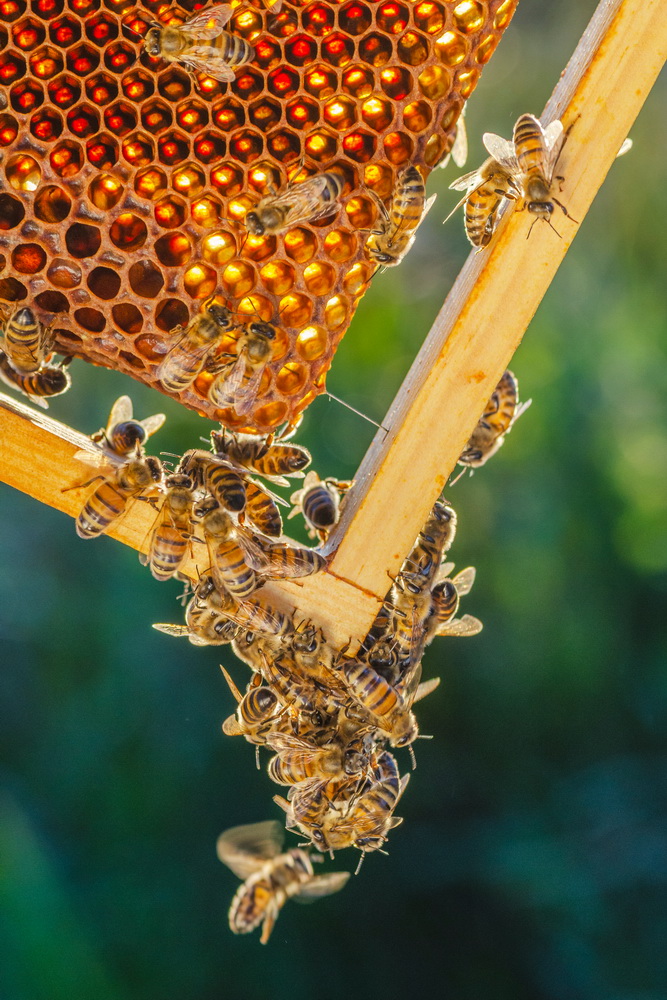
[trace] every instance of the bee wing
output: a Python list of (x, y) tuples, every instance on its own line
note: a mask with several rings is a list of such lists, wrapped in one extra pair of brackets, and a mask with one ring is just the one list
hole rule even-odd
[(440, 684), (440, 678), (436, 677), (419, 684), (413, 700), (413, 704), (421, 700), (433, 692)]
[(246, 366), (245, 353), (242, 351), (232, 365), (228, 373), (225, 377), (221, 377), (221, 381), (215, 390), (215, 400), (221, 405), (234, 405), (245, 373)]
[(511, 426), (515, 423), (532, 404), (532, 398), (519, 405), (515, 411), (512, 421)]
[(86, 449), (76, 451), (74, 455), (75, 460), (79, 461), (93, 468), (104, 469), (111, 471), (118, 467), (119, 462), (114, 463), (111, 459), (109, 453), (102, 451), (103, 450), (93, 452)]
[(469, 615), (465, 615), (460, 619), (454, 619), (441, 625), (436, 634), (442, 636), (447, 635), (463, 637), (475, 635), (482, 631), (483, 623), (473, 616)]
[(180, 30), (190, 32), (200, 40), (217, 38), (232, 16), (233, 9), (230, 4), (220, 3), (200, 12), (182, 25)]
[(237, 703), (241, 702), (243, 697), (241, 693), (230, 675), (224, 667), (225, 666), (220, 665), (220, 668)]
[(245, 534), (238, 531), (237, 540), (244, 553), (246, 563), (252, 569), (260, 573), (266, 570), (270, 563), (270, 558), (258, 536)]
[(265, 366), (261, 365), (252, 375), (245, 385), (241, 384), (238, 389), (234, 398), (233, 405), (236, 411), (240, 415), (244, 415), (250, 411), (257, 396)]
[(235, 716), (233, 714), (223, 721), (222, 728), (224, 734), (229, 736), (238, 735), (243, 735), (243, 730), (239, 725)]
[(564, 138), (563, 126), (561, 120), (554, 120), (543, 130), (543, 134), (546, 150), (545, 176), (550, 180), (556, 163), (558, 159), (563, 146)]
[(456, 565), (452, 562), (448, 562), (442, 564), (439, 569), (437, 576), (437, 582), (439, 582), (448, 578), (449, 578)]
[(217, 50), (212, 50), (210, 46), (192, 46), (187, 51), (187, 57), (179, 61), (192, 72), (200, 72), (211, 78), (224, 82), (229, 82), (235, 79), (234, 70), (218, 55)]
[(633, 145), (633, 140), (628, 137), (623, 142), (617, 154), (616, 158), (620, 157), (624, 155), (629, 152)]
[(267, 738), (267, 743), (279, 754), (284, 751), (301, 752), (302, 755), (311, 754), (319, 749), (307, 740), (292, 734), (284, 733), (275, 733)]
[(459, 596), (463, 596), (469, 593), (475, 581), (476, 571), (475, 567), (467, 567), (459, 573), (456, 576), (453, 581)]
[(418, 689), (420, 684), (422, 672), (422, 665), (419, 661), (410, 673), (396, 684), (396, 689), (407, 708), (413, 704)]
[(219, 836), (217, 843), (217, 855), (220, 861), (226, 865), (241, 879), (245, 879), (262, 867), (265, 862), (281, 854), (284, 837), (283, 827), (276, 819), (264, 822), (230, 828)]
[(143, 427), (146, 432), (147, 437), (155, 433), (164, 423), (166, 419), (166, 415), (161, 413), (160, 414), (156, 414), (137, 422)]
[(188, 637), (191, 635), (191, 631), (189, 627), (185, 625), (176, 625), (165, 623), (156, 623), (151, 626), (160, 632), (177, 637)]
[(334, 872), (323, 875), (313, 877), (294, 897), (298, 902), (305, 903), (314, 901), (318, 898), (340, 891), (345, 885), (350, 877), (350, 872)]
[(464, 190), (468, 192), (481, 183), (480, 170), (478, 169), (465, 173), (450, 183), (449, 188), (456, 190)]
[(450, 154), (456, 166), (460, 168), (464, 166), (466, 162), (468, 154), (468, 148), (467, 131), (464, 118), (464, 112), (462, 111), (457, 123), (457, 128), (455, 140), (450, 152)]
[(514, 172), (520, 172), (520, 168), (515, 153), (513, 141), (509, 141), (494, 133), (484, 133), (482, 138), (484, 146), (491, 156), (502, 165)]
[(433, 194), (425, 203), (423, 211), (418, 226), (422, 223), (435, 202), (438, 194)]
[(302, 183), (295, 186), (276, 199), (283, 199), (289, 206), (283, 225), (283, 229), (297, 222), (306, 220), (313, 221), (332, 213), (335, 207), (334, 203), (329, 201), (322, 203), (321, 195), (327, 186), (328, 180), (324, 175), (315, 175)]
[(110, 431), (116, 424), (128, 421), (132, 419), (133, 411), (133, 405), (129, 396), (123, 395), (116, 400), (112, 406), (107, 424), (107, 431)]

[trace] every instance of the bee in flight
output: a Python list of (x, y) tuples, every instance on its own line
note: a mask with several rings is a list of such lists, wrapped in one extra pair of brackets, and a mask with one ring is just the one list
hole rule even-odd
[(254, 47), (241, 37), (224, 30), (233, 13), (232, 5), (221, 3), (205, 9), (181, 25), (164, 25), (153, 22), (144, 40), (144, 47), (149, 56), (163, 59), (167, 62), (177, 62), (192, 73), (200, 73), (223, 82), (229, 82), (235, 79), (235, 70), (250, 61), (254, 55)]
[(65, 359), (59, 364), (44, 364), (36, 371), (29, 374), (19, 374), (11, 364), (6, 353), (0, 350), (0, 380), (12, 388), (17, 390), (28, 396), (31, 401), (45, 409), (49, 407), (45, 397), (51, 397), (62, 394), (70, 388), (71, 382), (71, 377), (64, 367), (71, 359)]
[(421, 174), (415, 166), (409, 166), (399, 175), (389, 211), (374, 194), (380, 213), (379, 228), (371, 231), (365, 246), (367, 255), (380, 265), (391, 266), (398, 265), (413, 245), (417, 230), (435, 200), (436, 194), (425, 200), (425, 185)]
[[(250, 412), (258, 392), (266, 364), (271, 360), (273, 353), (273, 345), (276, 335), (276, 330), (271, 324), (259, 321), (246, 325), (237, 341), (237, 355), (225, 366), (225, 370), (215, 379), (209, 390), (209, 399), (218, 407), (232, 406), (240, 416)], [(249, 377), (244, 382), (247, 373)]]
[(313, 222), (339, 210), (339, 201), (344, 185), (344, 177), (339, 173), (331, 171), (314, 175), (301, 182), (289, 182), (281, 194), (271, 188), (270, 194), (260, 200), (255, 209), (245, 215), (245, 224), (250, 234), (257, 236), (276, 234), (305, 222)]
[(278, 915), (285, 902), (290, 898), (313, 899), (331, 894), (342, 889), (350, 877), (349, 872), (336, 872), (315, 876), (312, 861), (308, 853), (300, 848), (293, 848), (281, 854), (285, 832), (276, 820), (232, 828), (219, 835), (217, 853), (220, 860), (244, 881), (237, 891), (230, 906), (229, 921), (231, 930), (236, 934), (249, 933), (262, 924), (261, 944), (267, 943)]
[(202, 370), (208, 357), (222, 336), (237, 325), (227, 307), (216, 304), (209, 304), (184, 328), (178, 325), (171, 331), (175, 341), (157, 368), (155, 376), (169, 392), (179, 393), (188, 388)]
[(133, 406), (129, 396), (124, 395), (118, 398), (112, 406), (106, 428), (100, 430), (91, 436), (92, 441), (100, 444), (111, 456), (124, 459), (136, 450), (137, 445), (142, 447), (150, 435), (156, 432), (163, 424), (166, 418), (164, 414), (155, 414), (140, 421), (133, 418)]
[(347, 491), (352, 485), (352, 481), (340, 481), (329, 478), (320, 480), (316, 472), (310, 471), (306, 476), (302, 489), (292, 494), (290, 500), (295, 506), (287, 518), (291, 518), (301, 512), (304, 518), (308, 535), (312, 538), (318, 537), (322, 541), (326, 540), (331, 530), (338, 522), (341, 494)]
[(482, 466), (497, 452), (504, 442), (505, 437), (519, 418), (531, 404), (531, 399), (519, 405), (518, 388), (518, 381), (510, 370), (506, 370), (501, 378), (457, 463), (471, 470)]

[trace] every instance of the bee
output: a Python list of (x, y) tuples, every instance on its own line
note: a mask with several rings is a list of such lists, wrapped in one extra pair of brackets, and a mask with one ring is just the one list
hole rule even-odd
[(179, 472), (190, 477), (197, 486), (209, 492), (222, 507), (235, 513), (241, 513), (246, 507), (246, 486), (243, 478), (226, 464), (202, 449), (191, 449), (183, 455), (178, 468)]
[(464, 450), (458, 460), (458, 464), (471, 469), (480, 467), (497, 452), (504, 442), (505, 437), (519, 418), (531, 404), (531, 399), (519, 405), (518, 388), (518, 381), (510, 370), (506, 370), (493, 393)]
[(235, 434), (222, 429), (211, 433), (211, 438), (214, 454), (227, 461), (234, 462), (280, 486), (288, 486), (289, 482), (284, 477), (302, 477), (302, 470), (311, 463), (312, 457), (307, 449), (299, 445), (274, 444), (274, 436), (259, 437), (254, 435)]
[(360, 774), (368, 764), (369, 759), (362, 742), (358, 741), (353, 745), (346, 746), (338, 740), (334, 740), (322, 746), (300, 736), (280, 733), (268, 735), (267, 742), (278, 754), (269, 761), (268, 772), (272, 780), (279, 784), (292, 785), (313, 778), (322, 778), (329, 779)]
[[(102, 483), (87, 499), (75, 522), (76, 533), (82, 538), (92, 538), (104, 533), (112, 526), (125, 511), (129, 500), (140, 495), (145, 491), (157, 488), (162, 476), (162, 468), (158, 458), (143, 456), (137, 446), (135, 456), (126, 460), (124, 464), (114, 469), (107, 468), (102, 474), (79, 486), (85, 486), (98, 479), (102, 479)], [(85, 453), (90, 464), (103, 465), (107, 462), (106, 457), (91, 455)]]
[(118, 398), (112, 406), (106, 428), (100, 430), (91, 436), (92, 441), (102, 445), (112, 458), (125, 458), (136, 451), (137, 446), (142, 447), (150, 435), (156, 432), (163, 424), (166, 418), (164, 414), (155, 414), (140, 421), (133, 418), (133, 409), (132, 402), (129, 396), (124, 395)]
[(6, 354), (0, 350), (0, 380), (12, 388), (24, 393), (34, 403), (45, 409), (49, 407), (45, 397), (51, 397), (62, 394), (71, 387), (71, 378), (64, 366), (72, 359), (65, 359), (60, 364), (50, 365), (43, 364), (37, 371), (27, 374), (19, 374), (10, 363)]
[(331, 171), (314, 175), (301, 182), (288, 182), (281, 194), (272, 188), (269, 195), (261, 199), (254, 210), (245, 215), (245, 224), (248, 231), (253, 236), (274, 235), (306, 222), (313, 222), (339, 211), (339, 200), (344, 187), (344, 177), (339, 173)]
[(304, 577), (323, 570), (326, 565), (326, 559), (318, 552), (303, 546), (293, 545), (280, 541), (271, 541), (261, 536), (253, 534), (250, 538), (244, 538), (243, 543), (246, 547), (246, 557), (248, 562), (256, 572), (266, 579), (291, 579)]
[(421, 664), (416, 664), (404, 693), (384, 679), (374, 668), (360, 660), (349, 660), (344, 663), (343, 675), (347, 686), (354, 699), (372, 716), (374, 724), (388, 737), (392, 746), (401, 747), (410, 745), (418, 737), (418, 726), (414, 715), (410, 709), (415, 697), (421, 676)]
[(350, 805), (342, 818), (333, 813), (324, 821), (322, 832), (329, 850), (341, 849), (353, 845), (362, 851), (357, 873), (366, 853), (383, 848), (390, 830), (401, 824), (402, 818), (392, 815), (408, 783), (410, 775), (400, 777), (395, 759), (386, 750), (379, 758), (374, 773), (374, 779), (368, 788), (352, 798)]
[(443, 222), (447, 222), (463, 203), (464, 205), (464, 225), (467, 238), (472, 245), (481, 249), (489, 243), (497, 225), (498, 212), (504, 200), (513, 200), (520, 197), (520, 189), (510, 170), (491, 156), (476, 170), (461, 176), (450, 184), (450, 189), (467, 191)]
[(471, 590), (475, 577), (475, 567), (469, 567), (461, 571), (452, 579), (448, 575), (453, 568), (453, 564), (446, 564), (441, 570), (439, 581), (433, 589), (431, 609), (426, 625), (427, 643), (436, 635), (450, 635), (465, 636), (478, 634), (483, 626), (478, 619), (470, 615), (464, 615), (460, 620), (454, 617), (459, 609), (460, 597), (466, 595)]
[(267, 739), (275, 724), (277, 717), (284, 713), (285, 709), (271, 689), (263, 684), (261, 675), (255, 673), (245, 694), (241, 694), (228, 672), (221, 666), (223, 674), (238, 705), (236, 713), (230, 716), (223, 722), (222, 729), (226, 735), (243, 735), (248, 742), (257, 745), (266, 745)]
[(382, 201), (375, 196), (381, 216), (378, 229), (372, 230), (365, 246), (367, 255), (380, 265), (391, 266), (399, 264), (414, 243), (417, 230), (435, 200), (435, 194), (425, 202), (425, 185), (421, 174), (415, 166), (409, 166), (399, 175), (392, 200), (391, 208), (388, 212)]
[(50, 333), (37, 318), (30, 308), (23, 306), (16, 308), (4, 323), (2, 344), (7, 361), (15, 373), (22, 377), (37, 373), (44, 364), (52, 342)]
[(222, 3), (209, 7), (181, 25), (164, 26), (159, 23), (152, 24), (145, 38), (144, 47), (149, 56), (180, 64), (191, 73), (200, 72), (211, 78), (229, 83), (235, 79), (235, 70), (250, 61), (254, 56), (254, 48), (244, 39), (223, 30), (234, 12), (231, 5)]
[[(237, 341), (237, 355), (226, 367), (229, 371), (223, 371), (212, 383), (209, 390), (209, 399), (217, 406), (223, 407), (232, 406), (240, 416), (246, 414), (251, 410), (259, 389), (266, 364), (272, 359), (276, 332), (275, 327), (265, 322), (252, 322), (246, 326)], [(250, 377), (244, 382), (247, 373)]]
[(191, 321), (187, 327), (177, 326), (171, 331), (176, 340), (156, 369), (155, 376), (169, 392), (179, 393), (188, 388), (203, 369), (207, 358), (222, 336), (236, 326), (229, 308), (215, 304), (210, 304)]
[(211, 561), (211, 570), (217, 589), (224, 588), (237, 600), (242, 600), (250, 595), (257, 587), (259, 582), (254, 569), (247, 563), (249, 545), (246, 540), (239, 532), (230, 515), (221, 508), (213, 497), (208, 497), (195, 506), (195, 515), (200, 518)]
[(278, 821), (267, 822), (232, 828), (220, 835), (217, 844), (218, 858), (244, 881), (235, 894), (229, 913), (230, 928), (235, 933), (248, 933), (262, 924), (261, 944), (267, 943), (280, 910), (287, 900), (293, 897), (312, 899), (328, 895), (341, 890), (350, 877), (349, 872), (336, 872), (315, 876), (311, 859), (306, 851), (295, 847), (281, 854), (284, 833)]
[(194, 500), (193, 483), (189, 476), (181, 474), (174, 474), (167, 477), (164, 484), (166, 492), (151, 538), (147, 563), (153, 576), (161, 581), (171, 578), (181, 567), (191, 540), (192, 514)]
[(249, 477), (244, 478), (246, 496), (245, 517), (259, 531), (263, 534), (272, 537), (278, 537), (282, 534), (283, 528), (282, 517), (272, 494)]
[(352, 481), (340, 481), (330, 478), (321, 481), (316, 472), (310, 471), (305, 478), (302, 489), (292, 494), (290, 502), (296, 505), (290, 514), (289, 519), (301, 512), (304, 518), (308, 535), (312, 538), (318, 537), (322, 541), (326, 541), (329, 533), (339, 520), (339, 510), (342, 494), (352, 486)]
[(336, 714), (342, 706), (344, 699), (341, 692), (333, 689), (316, 678), (302, 675), (292, 658), (285, 650), (275, 656), (268, 657), (265, 650), (259, 649), (262, 661), (261, 672), (266, 681), (284, 705), (309, 715), (320, 712), (324, 716)]

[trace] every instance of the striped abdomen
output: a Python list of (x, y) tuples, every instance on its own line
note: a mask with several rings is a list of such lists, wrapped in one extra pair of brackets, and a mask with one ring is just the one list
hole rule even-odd
[(106, 480), (87, 500), (75, 523), (76, 533), (83, 538), (89, 538), (104, 533), (109, 527), (124, 511), (132, 493)]
[(20, 375), (26, 375), (37, 372), (44, 360), (43, 339), (43, 329), (41, 325), (36, 319), (31, 309), (24, 307), (17, 309), (5, 325), (4, 332), (4, 343), (9, 362), (14, 370)]
[(239, 601), (248, 596), (257, 588), (258, 582), (254, 570), (247, 565), (244, 551), (234, 539), (228, 539), (219, 543), (214, 540), (209, 539), (209, 549), (214, 575), (228, 591)]
[(244, 509), (246, 504), (246, 488), (243, 480), (235, 471), (213, 463), (205, 465), (203, 472), (204, 485), (220, 504), (228, 510), (238, 513)]
[(344, 667), (345, 681), (356, 700), (368, 711), (377, 716), (382, 717), (394, 710), (398, 703), (398, 696), (393, 687), (371, 667), (354, 661)]
[(547, 151), (542, 129), (538, 120), (531, 115), (525, 114), (520, 117), (515, 124), (513, 136), (516, 157), (522, 173), (526, 175), (538, 174), (543, 175), (547, 158)]
[(269, 495), (255, 483), (250, 480), (245, 480), (245, 510), (247, 519), (262, 533), (271, 537), (279, 537), (282, 533), (283, 528), (282, 519), (277, 505)]

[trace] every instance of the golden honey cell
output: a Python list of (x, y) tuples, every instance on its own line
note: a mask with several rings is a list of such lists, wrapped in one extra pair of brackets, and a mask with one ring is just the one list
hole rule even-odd
[[(303, 407), (322, 391), (333, 354), (374, 271), (363, 250), (368, 230), (377, 224), (377, 197), (389, 204), (399, 171), (414, 162), (427, 174), (451, 148), (458, 116), (515, 11), (515, 0), (284, 0), (280, 12), (268, 11), (263, 0), (237, 6), (227, 28), (254, 45), (254, 54), (228, 84), (146, 54), (142, 41), (153, 22), (181, 24), (193, 16), (193, 0), (1, 0), (0, 9), (0, 230), (3, 234), (0, 303), (27, 302), (54, 331), (58, 350), (121, 370), (159, 389), (155, 371), (173, 342), (175, 327), (185, 327), (212, 296), (245, 323), (258, 317), (274, 326), (273, 356), (265, 370), (251, 412), (220, 411), (207, 399), (212, 377), (204, 372), (179, 398), (186, 405), (239, 429), (267, 432), (285, 421), (295, 422)], [(329, 215), (264, 237), (249, 234), (244, 221), (261, 199), (316, 172), (334, 170), (345, 179), (339, 205)], [(233, 353), (240, 326), (226, 345)]]

